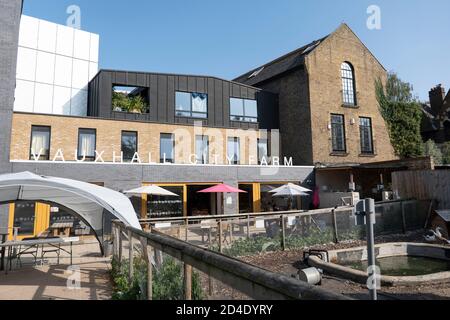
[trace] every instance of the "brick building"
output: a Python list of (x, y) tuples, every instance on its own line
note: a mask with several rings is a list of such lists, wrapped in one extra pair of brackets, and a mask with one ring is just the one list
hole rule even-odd
[[(374, 85), (375, 78), (386, 79), (386, 71), (348, 26), (343, 24), (333, 33), (231, 81), (210, 76), (103, 70), (97, 72), (99, 35), (20, 15), (22, 4), (21, 0), (0, 0), (2, 33), (0, 69), (4, 79), (0, 84), (0, 124), (4, 133), (0, 137), (0, 145), (5, 152), (0, 153), (0, 173), (28, 171), (39, 174), (81, 180), (121, 191), (148, 184), (160, 185), (179, 195), (179, 199), (133, 198), (136, 211), (143, 217), (152, 216), (213, 214), (222, 206), (225, 213), (252, 212), (283, 208), (282, 200), (274, 201), (268, 191), (287, 182), (301, 184), (311, 189), (315, 188), (314, 165), (360, 164), (395, 159), (383, 119), (378, 111)], [(21, 203), (0, 206), (0, 226), (20, 227), (22, 236), (38, 234), (37, 225), (46, 228), (55, 215), (64, 216), (64, 210), (52, 210), (50, 205)], [(225, 183), (247, 190), (246, 194), (225, 196), (221, 204), (215, 196), (199, 195), (197, 191), (218, 183)], [(295, 200), (296, 208), (309, 208), (309, 199)], [(131, 109), (117, 102), (124, 98), (135, 103)]]
[(326, 37), (311, 43), (263, 66), (257, 68), (235, 79), (235, 81), (245, 83), (278, 94), (279, 98), (280, 130), (283, 153), (293, 156), (295, 163), (312, 164), (330, 164), (363, 163), (387, 161), (396, 159), (389, 137), (385, 123), (379, 111), (375, 91), (375, 80), (380, 77), (383, 82), (387, 77), (386, 70), (361, 41), (346, 24), (342, 24), (337, 30)]

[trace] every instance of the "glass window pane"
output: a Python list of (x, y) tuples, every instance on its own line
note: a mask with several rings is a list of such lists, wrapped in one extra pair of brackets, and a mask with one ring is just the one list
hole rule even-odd
[(199, 164), (208, 164), (209, 162), (209, 140), (208, 136), (204, 136), (198, 135), (196, 137), (196, 162)]
[(331, 117), (332, 133), (332, 148), (334, 152), (345, 152), (346, 150), (345, 135), (344, 120), (344, 116), (342, 115), (332, 115)]
[(268, 156), (268, 140), (264, 139), (258, 139), (258, 162), (260, 165), (263, 161), (266, 163), (270, 162), (269, 161)]
[(167, 163), (174, 163), (174, 138), (173, 134), (161, 134), (160, 139), (160, 162), (162, 163), (166, 162)]
[(372, 130), (371, 119), (369, 118), (360, 118), (360, 132), (361, 152), (364, 154), (371, 154), (374, 152), (373, 145)]
[(126, 131), (122, 132), (122, 139), (121, 144), (123, 155), (123, 159), (126, 161), (131, 161), (137, 151), (137, 132), (124, 132)]
[(192, 117), (197, 118), (201, 118), (205, 119), (207, 118), (207, 114), (205, 113), (192, 113)]
[(192, 111), (194, 112), (198, 112), (207, 113), (207, 94), (196, 93), (192, 93)]
[(248, 117), (256, 118), (258, 117), (257, 102), (256, 100), (244, 100), (245, 106), (245, 116)]
[(94, 158), (95, 156), (96, 140), (96, 131), (93, 129), (80, 129), (79, 131), (78, 154), (78, 159), (83, 159), (84, 157), (87, 161), (90, 158)]
[(30, 159), (34, 161), (34, 157), (39, 158), (39, 160), (49, 160), (50, 142), (50, 127), (46, 127), (32, 126), (31, 147), (31, 152)]
[(191, 94), (186, 92), (176, 92), (176, 110), (179, 111), (191, 111)]
[(14, 228), (18, 228), (18, 236), (30, 235), (34, 235), (35, 215), (35, 202), (27, 201), (21, 201), (15, 203), (14, 209)]
[(230, 114), (233, 116), (244, 116), (244, 103), (243, 99), (231, 98), (230, 101)]
[(230, 137), (229, 139), (228, 137), (227, 150), (227, 162), (236, 165), (240, 164), (240, 142), (239, 138), (234, 137)]

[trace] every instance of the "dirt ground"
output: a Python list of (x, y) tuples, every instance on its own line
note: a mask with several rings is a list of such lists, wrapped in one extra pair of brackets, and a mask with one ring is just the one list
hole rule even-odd
[[(305, 268), (303, 261), (303, 252), (312, 249), (323, 249), (328, 250), (349, 248), (363, 246), (367, 244), (363, 241), (353, 241), (337, 244), (332, 244), (312, 247), (299, 250), (272, 252), (259, 255), (238, 258), (244, 261), (259, 267), (275, 272), (284, 274), (290, 277), (297, 274), (298, 270)], [(435, 283), (421, 286), (407, 287), (383, 287), (379, 292), (379, 300), (450, 300), (450, 283)], [(363, 285), (350, 281), (325, 274), (322, 283), (321, 287), (337, 293), (341, 293), (355, 299), (369, 299), (367, 288)], [(395, 235), (376, 237), (376, 243), (397, 242), (423, 242), (423, 237), (424, 231), (408, 233), (404, 235)], [(238, 299), (245, 298), (241, 294), (217, 284), (216, 291), (222, 298)]]

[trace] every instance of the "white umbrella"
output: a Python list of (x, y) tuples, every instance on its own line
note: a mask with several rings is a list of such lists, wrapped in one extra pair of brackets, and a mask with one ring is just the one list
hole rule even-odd
[(180, 196), (176, 194), (160, 187), (155, 185), (147, 185), (149, 186), (145, 186), (126, 191), (123, 192), (126, 194), (136, 194), (140, 195), (145, 194), (150, 195), (167, 196), (171, 196), (178, 197)]
[(277, 192), (272, 195), (273, 197), (282, 196), (308, 196), (308, 194), (304, 192), (293, 189), (284, 189)]
[[(295, 191), (304, 193), (308, 192), (312, 192), (312, 190), (296, 185), (292, 183), (289, 183), (273, 190), (269, 191), (270, 193), (289, 192), (285, 195), (289, 195), (291, 191), (292, 192), (296, 192)], [(301, 195), (299, 194), (292, 194), (295, 195)]]

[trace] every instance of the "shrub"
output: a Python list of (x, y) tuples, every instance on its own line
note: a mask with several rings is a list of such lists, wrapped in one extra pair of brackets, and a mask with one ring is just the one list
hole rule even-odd
[[(135, 257), (134, 262), (134, 273), (131, 283), (128, 278), (129, 270), (129, 261), (125, 260), (120, 263), (115, 259), (112, 260), (112, 268), (111, 272), (113, 283), (113, 294), (112, 298), (116, 300), (145, 300), (147, 297), (146, 285), (147, 277), (147, 267), (145, 261), (139, 257)], [(181, 263), (172, 258), (166, 258), (159, 269), (153, 268), (153, 300), (184, 300), (184, 288), (183, 269)], [(193, 272), (192, 277), (192, 298), (195, 300), (202, 300), (204, 297), (200, 282), (200, 277), (197, 272)]]

